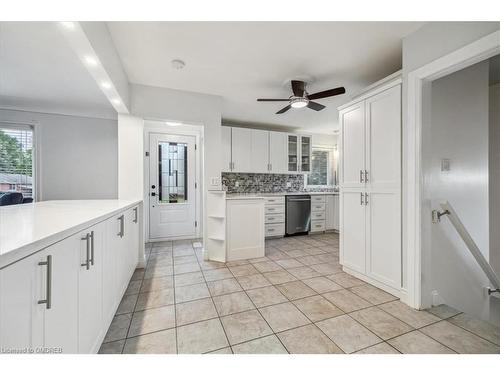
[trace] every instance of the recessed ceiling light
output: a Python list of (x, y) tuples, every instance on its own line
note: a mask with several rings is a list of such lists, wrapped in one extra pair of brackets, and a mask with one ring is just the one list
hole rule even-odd
[(185, 66), (186, 65), (184, 61), (177, 59), (175, 59), (171, 61), (171, 64), (174, 69), (179, 70), (183, 69)]
[(165, 123), (169, 126), (179, 126), (183, 124), (179, 122), (178, 122), (168, 121)]
[(75, 28), (75, 23), (73, 22), (67, 21), (63, 21), (65, 22), (61, 22), (59, 23), (67, 29), (70, 30), (74, 30)]
[(103, 87), (105, 89), (109, 89), (111, 88), (111, 84), (109, 82), (105, 81), (101, 83), (101, 87)]
[(117, 105), (121, 104), (121, 100), (116, 98), (114, 99), (112, 99), (112, 103), (116, 105)]
[(98, 65), (98, 61), (95, 57), (91, 56), (86, 56), (85, 55), (84, 60), (89, 66), (96, 66)]

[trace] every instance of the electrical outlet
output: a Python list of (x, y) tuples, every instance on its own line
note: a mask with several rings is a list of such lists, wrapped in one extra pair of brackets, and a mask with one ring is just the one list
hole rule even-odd
[(235, 187), (239, 187), (239, 181), (236, 181), (235, 183)]
[(292, 183), (291, 182), (287, 182), (286, 185), (287, 188), (291, 188), (292, 187)]
[(441, 171), (444, 172), (449, 172), (451, 169), (451, 164), (450, 159), (442, 159), (441, 162)]

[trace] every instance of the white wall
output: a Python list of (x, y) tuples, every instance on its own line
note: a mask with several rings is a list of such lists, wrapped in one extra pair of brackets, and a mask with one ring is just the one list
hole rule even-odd
[(118, 119), (118, 198), (123, 199), (143, 199), (144, 194), (143, 190), (143, 179), (144, 173), (143, 166), (144, 160), (143, 145), (144, 123), (142, 118), (119, 114)]
[(34, 125), (39, 143), (39, 164), (37, 172), (38, 187), (39, 191), (38, 200), (69, 199), (109, 199), (117, 197), (118, 177), (118, 157), (117, 124), (116, 120), (39, 113), (0, 109), (0, 120)]
[[(139, 116), (147, 120), (167, 120), (178, 121), (189, 124), (203, 126), (202, 153), (201, 165), (203, 165), (202, 180), (203, 193), (202, 200), (203, 223), (206, 223), (206, 210), (207, 190), (221, 190), (221, 162), (220, 158), (222, 98), (218, 96), (202, 94), (170, 89), (139, 85), (131, 84), (131, 111), (133, 115)], [(204, 225), (204, 237), (206, 237), (206, 225)], [(205, 239), (205, 245), (209, 242)]]
[[(403, 65), (402, 69), (403, 77), (403, 97), (402, 95), (403, 128), (402, 139), (406, 140), (407, 116), (407, 79), (410, 72), (434, 60), (460, 48), (480, 38), (500, 29), (500, 22), (428, 22), (418, 30), (404, 38), (402, 43)], [(406, 248), (403, 247), (402, 261), (403, 269), (403, 285), (406, 289), (407, 283), (407, 257)], [(406, 225), (405, 218), (406, 206), (405, 191), (403, 187), (403, 244), (406, 240)], [(403, 186), (405, 186), (407, 179), (406, 168), (403, 168)], [(403, 155), (405, 155), (406, 146), (403, 142)]]
[[(489, 100), (488, 86), (489, 74), (489, 62), (485, 61), (432, 82), (430, 103), (431, 107), (430, 123), (423, 130), (423, 141), (425, 148), (423, 155), (424, 201), (423, 220), (430, 220), (430, 210), (439, 208), (439, 202), (447, 199), (454, 208), (472, 237), (487, 259), (489, 255), (489, 197), (488, 164), (489, 152), (488, 148), (489, 118), (488, 114)], [(448, 220), (444, 217), (441, 223), (424, 226), (422, 236), (430, 239), (430, 247), (423, 249), (424, 263), (431, 267), (423, 275), (423, 298), (430, 299), (431, 291), (436, 290), (443, 302), (473, 316), (489, 319), (489, 298), (484, 295), (483, 287), (488, 284), (488, 280)], [(441, 159), (449, 159), (451, 163), (451, 171), (441, 172)]]

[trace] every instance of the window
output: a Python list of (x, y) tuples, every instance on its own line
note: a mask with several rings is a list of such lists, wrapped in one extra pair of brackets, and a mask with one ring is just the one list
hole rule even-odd
[(188, 148), (186, 143), (160, 142), (158, 146), (159, 165), (159, 199), (160, 203), (185, 203), (187, 199), (187, 152)]
[(33, 197), (33, 129), (28, 126), (0, 123), (0, 192), (18, 192), (22, 193), (24, 197)]
[(336, 183), (334, 163), (334, 148), (318, 147), (313, 147), (312, 152), (312, 162), (311, 171), (306, 178), (306, 183), (308, 187), (333, 187)]

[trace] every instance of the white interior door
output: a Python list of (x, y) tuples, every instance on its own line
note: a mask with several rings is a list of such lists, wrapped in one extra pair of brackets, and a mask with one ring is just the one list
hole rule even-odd
[(150, 238), (155, 239), (165, 238), (164, 239), (181, 237), (186, 238), (196, 238), (196, 181), (195, 136), (156, 134), (150, 134)]

